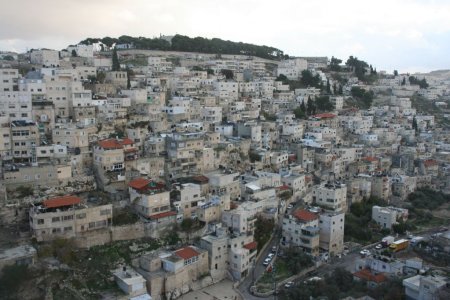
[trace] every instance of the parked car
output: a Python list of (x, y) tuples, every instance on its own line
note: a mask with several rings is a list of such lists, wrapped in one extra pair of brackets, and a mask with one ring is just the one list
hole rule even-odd
[(277, 246), (273, 246), (271, 249), (272, 254), (273, 253), (277, 252)]
[(263, 261), (263, 265), (266, 266), (268, 266), (271, 261), (271, 259), (267, 258)]
[(294, 282), (290, 281), (288, 282), (284, 285), (285, 288), (289, 288), (293, 286), (294, 286)]
[(273, 253), (269, 253), (267, 257), (267, 258), (271, 259), (276, 255)]
[(383, 246), (382, 244), (379, 244), (375, 246), (375, 249), (380, 250), (384, 247)]
[(364, 249), (360, 251), (360, 254), (364, 256), (367, 256), (371, 254), (371, 252), (369, 250), (365, 249)]
[(292, 209), (293, 207), (292, 203), (291, 205), (290, 203), (287, 207), (287, 209)]

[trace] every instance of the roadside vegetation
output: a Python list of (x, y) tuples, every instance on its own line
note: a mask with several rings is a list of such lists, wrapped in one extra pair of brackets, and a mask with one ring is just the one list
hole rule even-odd
[(388, 204), (384, 201), (375, 197), (372, 197), (363, 199), (360, 203), (353, 203), (350, 207), (349, 211), (346, 215), (345, 220), (344, 236), (346, 241), (350, 241), (365, 244), (370, 242), (374, 242), (381, 239), (383, 235), (389, 234), (389, 230), (382, 230), (376, 223), (372, 221), (372, 207), (376, 205), (383, 206)]
[(353, 280), (353, 275), (349, 272), (340, 268), (336, 268), (331, 275), (327, 276), (321, 280), (301, 283), (291, 288), (282, 290), (280, 294), (279, 298), (285, 300), (300, 300), (321, 299), (336, 300), (351, 296), (352, 297), (361, 297), (368, 295), (374, 299), (395, 300), (404, 298), (404, 289), (401, 280), (397, 280), (389, 281), (385, 284), (370, 290), (364, 282), (358, 282)]
[(254, 236), (255, 240), (257, 243), (257, 251), (259, 252), (270, 239), (274, 230), (275, 226), (274, 221), (271, 219), (266, 219), (260, 216), (258, 216), (256, 221), (255, 224), (255, 229)]

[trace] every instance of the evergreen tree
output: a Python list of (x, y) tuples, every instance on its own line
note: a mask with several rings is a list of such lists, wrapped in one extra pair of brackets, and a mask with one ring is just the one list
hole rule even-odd
[(307, 107), (306, 111), (308, 116), (312, 114), (313, 114), (314, 106), (314, 104), (310, 96), (308, 96)]
[(416, 136), (418, 132), (418, 124), (416, 118), (417, 117), (414, 117), (412, 123), (412, 128), (415, 130)]
[(338, 95), (339, 93), (339, 95), (343, 95), (343, 89), (342, 85), (339, 85)]
[(305, 103), (303, 100), (300, 106), (300, 109), (304, 112), (306, 113), (306, 108)]
[(329, 80), (330, 79), (327, 79), (326, 88), (326, 90), (327, 94), (331, 94), (331, 86)]
[(335, 94), (336, 96), (337, 92), (337, 86), (335, 82), (333, 85), (333, 94)]
[(401, 83), (402, 86), (406, 85), (406, 80), (404, 76), (403, 79)]
[(112, 61), (112, 71), (120, 71), (120, 65), (117, 53), (117, 51), (116, 46), (113, 50)]

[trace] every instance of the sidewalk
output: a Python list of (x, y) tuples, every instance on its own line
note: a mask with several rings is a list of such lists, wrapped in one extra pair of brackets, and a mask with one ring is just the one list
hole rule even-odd
[(243, 300), (239, 294), (233, 289), (233, 282), (228, 279), (224, 279), (218, 283), (212, 285), (201, 290), (191, 292), (180, 297), (179, 299), (188, 300)]

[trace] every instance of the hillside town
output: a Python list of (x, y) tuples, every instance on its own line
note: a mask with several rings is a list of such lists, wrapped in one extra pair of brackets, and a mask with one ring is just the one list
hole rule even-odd
[[(257, 55), (147, 50), (119, 40), (113, 43), (87, 40), (62, 50), (32, 49), (25, 53), (0, 52), (0, 298), (7, 299), (270, 299), (450, 299), (450, 76), (450, 70), (418, 74), (387, 73), (351, 55), (346, 61), (333, 57), (263, 57)], [(172, 37), (161, 36), (169, 44)]]

